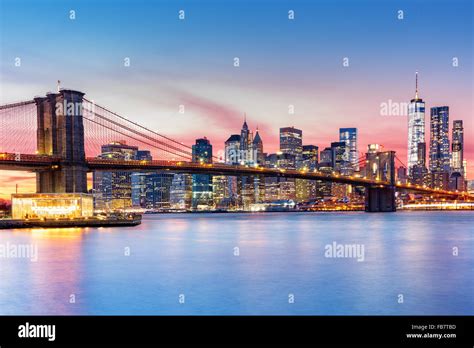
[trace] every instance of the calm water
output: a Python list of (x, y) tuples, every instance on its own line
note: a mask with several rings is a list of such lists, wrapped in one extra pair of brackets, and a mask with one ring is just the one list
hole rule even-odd
[[(134, 228), (42, 229), (0, 231), (0, 245), (34, 244), (38, 249), (38, 259), (36, 263), (28, 259), (0, 258), (0, 314), (323, 314), (474, 314), (474, 212), (399, 212), (380, 214), (355, 213), (186, 214), (146, 215), (142, 225)], [(360, 244), (364, 246), (365, 258), (362, 263), (353, 258), (325, 258), (325, 246), (334, 242), (344, 244)], [(459, 256), (453, 256), (453, 247), (459, 247)], [(76, 303), (70, 303), (70, 294), (75, 294)], [(184, 294), (184, 304), (179, 303), (179, 294)], [(289, 293), (294, 295), (294, 303), (289, 303)], [(398, 294), (403, 294), (403, 303), (398, 303)], [(237, 246), (241, 255), (233, 255)], [(126, 256), (127, 247), (131, 255)]]

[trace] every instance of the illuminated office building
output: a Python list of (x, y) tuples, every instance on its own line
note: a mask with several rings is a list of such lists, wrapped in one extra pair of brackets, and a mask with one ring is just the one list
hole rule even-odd
[[(193, 185), (192, 196), (192, 205), (193, 209), (208, 209), (212, 207), (213, 203), (212, 176), (208, 174), (193, 174), (192, 185)], [(192, 162), (203, 164), (208, 164), (212, 163), (212, 146), (207, 138), (196, 139), (196, 143), (192, 147)]]
[(429, 155), (430, 159), (429, 167), (431, 174), (432, 186), (435, 188), (439, 188), (448, 189), (449, 176), (450, 170), (450, 157), (449, 134), (449, 106), (443, 106), (441, 107), (431, 107), (430, 128), (430, 151)]
[(416, 73), (416, 81), (415, 98), (411, 100), (408, 109), (408, 150), (407, 157), (408, 175), (410, 175), (412, 169), (418, 162), (418, 143), (425, 143), (425, 104), (423, 100), (419, 98), (418, 91), (418, 73)]
[[(95, 208), (101, 210), (118, 210), (128, 208), (132, 206), (132, 193), (131, 172), (124, 171), (102, 172), (93, 172), (93, 189)], [(121, 161), (136, 160), (137, 158), (138, 147), (127, 145), (125, 141), (116, 141), (101, 146), (101, 153), (98, 158)]]
[(353, 171), (359, 171), (359, 159), (357, 141), (357, 128), (340, 128), (339, 132), (340, 136), (339, 142), (345, 142), (346, 146), (344, 156), (345, 163), (348, 163)]
[(454, 120), (453, 123), (452, 135), (451, 154), (451, 165), (450, 184), (450, 189), (455, 190), (461, 191), (466, 189), (465, 171), (464, 160), (464, 133), (463, 124), (462, 120)]

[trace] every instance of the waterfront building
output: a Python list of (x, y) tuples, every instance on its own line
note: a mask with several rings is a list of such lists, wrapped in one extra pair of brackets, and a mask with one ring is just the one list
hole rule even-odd
[(467, 191), (470, 195), (474, 195), (474, 180), (467, 180)]
[(66, 218), (71, 219), (78, 218), (93, 217), (93, 195), (82, 193), (37, 193), (29, 194), (12, 194), (12, 219), (62, 219)]
[(279, 179), (276, 177), (265, 177), (265, 201), (269, 202), (278, 200), (280, 196), (280, 188)]
[(408, 150), (407, 155), (408, 175), (410, 175), (412, 169), (418, 162), (418, 143), (425, 143), (425, 104), (423, 100), (419, 98), (418, 89), (418, 73), (416, 73), (416, 80), (415, 97), (410, 102), (408, 108)]
[(174, 176), (174, 174), (166, 173), (131, 173), (132, 197), (132, 203), (134, 207), (139, 207), (147, 209), (170, 209), (170, 197), (171, 187)]
[[(131, 172), (112, 171), (114, 172), (93, 172), (93, 191), (95, 208), (99, 210), (118, 210), (128, 208), (132, 206), (132, 197)], [(138, 147), (127, 145), (125, 141), (115, 141), (101, 146), (101, 153), (97, 158), (102, 158), (120, 161), (137, 160)]]
[(226, 197), (229, 197), (227, 176), (215, 175), (212, 178), (213, 203), (216, 208), (228, 208), (227, 204), (231, 204), (229, 200), (226, 200)]
[[(308, 180), (296, 179), (295, 182), (296, 196), (296, 200), (300, 202), (302, 201), (306, 201), (317, 198), (318, 186), (317, 181), (313, 180)], [(311, 172), (314, 172), (318, 167), (319, 158), (318, 157), (318, 146), (312, 145), (304, 145), (302, 155), (302, 168)]]
[(339, 141), (344, 142), (346, 146), (344, 154), (344, 161), (350, 165), (352, 171), (359, 171), (359, 158), (357, 140), (357, 128), (340, 128), (339, 133), (340, 136)]
[(440, 107), (431, 107), (430, 128), (430, 161), (429, 166), (432, 179), (432, 187), (439, 188), (448, 189), (450, 166), (449, 125), (449, 106), (444, 106)]
[(170, 188), (170, 207), (173, 209), (182, 210), (186, 210), (191, 209), (192, 203), (192, 174), (174, 174)]
[[(354, 171), (350, 162), (346, 160), (347, 147), (345, 142), (331, 142), (332, 157), (333, 163), (332, 162), (333, 171), (337, 173), (341, 173), (343, 175), (351, 175)], [(327, 189), (329, 192), (329, 185), (331, 185), (330, 188), (331, 196), (340, 199), (346, 198), (348, 194), (348, 190), (347, 185), (335, 183), (326, 183)]]
[[(229, 137), (225, 143), (225, 163), (232, 165), (239, 165), (241, 162), (240, 150), (241, 142), (241, 136), (238, 134), (234, 134)], [(226, 179), (227, 183), (226, 196), (229, 200), (229, 204), (234, 206), (238, 206), (239, 197), (238, 184), (238, 177), (234, 176), (227, 176)]]
[[(170, 193), (171, 185), (174, 175), (170, 173), (135, 172), (131, 174), (131, 184), (132, 206), (147, 209), (170, 209)], [(136, 160), (145, 161), (152, 161), (152, 156), (150, 150), (136, 150)]]
[[(212, 176), (208, 174), (193, 174), (192, 185), (193, 188), (192, 193), (192, 205), (193, 209), (209, 209), (213, 204)], [(201, 164), (203, 165), (212, 163), (212, 146), (207, 138), (196, 139), (195, 143), (192, 147), (192, 162)]]
[(295, 182), (296, 197), (296, 201), (300, 202), (317, 199), (318, 195), (318, 183), (316, 180), (312, 180), (296, 179)]
[[(264, 196), (267, 201), (278, 199), (296, 199), (295, 191), (296, 193), (295, 179), (278, 178), (268, 178), (264, 180), (265, 184), (265, 190), (270, 191)], [(265, 163), (266, 167), (270, 168), (289, 169), (296, 169), (296, 156), (292, 154), (287, 153), (277, 152), (278, 153), (268, 154), (266, 157)], [(278, 188), (278, 193), (276, 199), (275, 196), (276, 188)]]
[[(256, 166), (265, 164), (265, 155), (263, 151), (263, 142), (257, 128), (257, 130), (254, 138), (248, 126), (245, 116), (240, 135), (236, 134), (231, 135), (225, 143), (225, 163), (234, 165), (238, 165)], [(227, 179), (227, 195), (231, 204), (237, 200), (239, 206), (246, 210), (250, 209), (250, 205), (263, 200), (264, 198), (264, 192), (265, 182), (263, 178), (251, 176), (243, 176), (235, 177), (229, 176)]]
[[(323, 173), (327, 174), (331, 174), (334, 169), (334, 155), (332, 147), (327, 147), (321, 151), (320, 156), (320, 160), (318, 164), (318, 170)], [(319, 198), (327, 197), (331, 196), (332, 192), (332, 183), (325, 181), (317, 181), (317, 194)]]
[(293, 179), (289, 179), (285, 180), (281, 180), (279, 184), (279, 199), (286, 200), (295, 200), (296, 198), (296, 189), (295, 180)]
[[(263, 151), (263, 142), (257, 128), (257, 130), (254, 138), (252, 144), (253, 165), (265, 166), (265, 155)], [(265, 199), (265, 180), (264, 176), (253, 176), (253, 188), (254, 198), (253, 203), (262, 203)]]

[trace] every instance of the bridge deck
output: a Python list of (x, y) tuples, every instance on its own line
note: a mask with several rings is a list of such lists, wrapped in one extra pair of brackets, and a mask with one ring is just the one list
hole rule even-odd
[[(326, 181), (359, 186), (384, 187), (392, 186), (389, 182), (373, 180), (358, 176), (344, 176), (337, 174), (328, 174), (317, 171), (279, 169), (236, 165), (230, 165), (218, 163), (209, 164), (179, 161), (157, 160), (148, 161), (87, 158), (86, 163), (90, 171), (138, 171), (142, 172), (153, 171), (167, 171), (175, 173), (204, 174), (235, 176), (247, 175), (252, 176), (264, 176)], [(0, 153), (0, 169), (13, 170), (44, 170), (59, 169), (61, 165), (61, 158), (50, 156), (26, 154)], [(424, 193), (474, 199), (474, 197), (465, 192), (458, 192), (435, 189), (423, 186), (397, 183), (395, 187), (400, 190), (407, 190)]]

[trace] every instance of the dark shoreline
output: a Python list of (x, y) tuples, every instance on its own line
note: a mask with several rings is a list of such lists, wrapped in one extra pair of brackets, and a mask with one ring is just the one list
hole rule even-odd
[(141, 215), (139, 218), (127, 219), (112, 219), (108, 220), (96, 219), (60, 220), (28, 220), (0, 219), (0, 229), (29, 228), (56, 228), (79, 227), (79, 228), (86, 227), (107, 227), (136, 226), (141, 224)]

